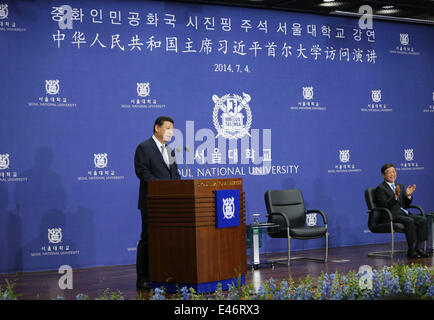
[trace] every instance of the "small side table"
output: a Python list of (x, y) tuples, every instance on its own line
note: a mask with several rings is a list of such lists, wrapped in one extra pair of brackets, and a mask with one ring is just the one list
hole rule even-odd
[(262, 235), (267, 232), (277, 232), (279, 224), (273, 223), (260, 223), (248, 225), (246, 229), (247, 235), (247, 247), (252, 249), (253, 260), (247, 264), (253, 269), (257, 269), (264, 265), (269, 265), (273, 266), (273, 262), (269, 261), (265, 261), (261, 262), (260, 259), (260, 248), (262, 245)]

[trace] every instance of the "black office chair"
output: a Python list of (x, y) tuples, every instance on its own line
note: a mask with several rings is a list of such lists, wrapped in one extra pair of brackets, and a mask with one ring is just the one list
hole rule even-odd
[[(369, 230), (373, 233), (391, 233), (391, 251), (382, 251), (372, 252), (368, 253), (368, 257), (388, 257), (393, 258), (394, 253), (406, 253), (406, 250), (394, 250), (394, 233), (405, 233), (405, 226), (401, 223), (393, 222), (392, 214), (389, 209), (382, 207), (378, 207), (375, 199), (374, 188), (369, 188), (365, 190), (365, 199), (368, 209), (367, 213), (369, 214), (368, 222), (368, 226)], [(413, 205), (405, 208), (412, 208), (417, 209), (422, 215), (426, 215), (425, 214), (422, 208), (418, 206)], [(426, 240), (425, 242), (425, 252), (426, 250)], [(389, 219), (385, 219), (388, 215)]]
[[(275, 223), (279, 225), (278, 232), (272, 231), (267, 232), (271, 238), (287, 238), (288, 242), (288, 252), (287, 263), (289, 265), (291, 260), (302, 259), (318, 260), (327, 262), (328, 256), (328, 245), (327, 218), (323, 211), (319, 210), (305, 210), (304, 200), (301, 191), (297, 189), (289, 189), (285, 190), (268, 190), (265, 194), (265, 201), (268, 214), (268, 223)], [(291, 246), (290, 242), (291, 238), (295, 239), (306, 240), (312, 239), (325, 237), (326, 246), (324, 259), (305, 257), (291, 257)], [(325, 226), (306, 226), (306, 213), (319, 213), (322, 217)], [(283, 259), (278, 259), (273, 261), (279, 263)]]

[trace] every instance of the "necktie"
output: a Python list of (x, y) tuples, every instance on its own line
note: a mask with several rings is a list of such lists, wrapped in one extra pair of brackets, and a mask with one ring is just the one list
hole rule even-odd
[[(406, 214), (408, 215), (409, 213), (407, 210), (401, 207), (400, 209)], [(396, 189), (395, 184), (392, 184), (392, 188), (395, 194), (396, 190), (395, 192)], [(399, 196), (398, 199), (399, 201)]]
[(401, 210), (407, 215), (410, 213), (405, 209), (401, 207)]
[(163, 157), (165, 164), (166, 162), (167, 167), (170, 167), (168, 155), (167, 150), (164, 144), (163, 146), (162, 144), (161, 149), (163, 150), (161, 150)]

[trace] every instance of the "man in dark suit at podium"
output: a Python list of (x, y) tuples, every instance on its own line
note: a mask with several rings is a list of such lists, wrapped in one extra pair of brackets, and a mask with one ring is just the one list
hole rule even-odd
[(147, 187), (148, 181), (157, 180), (169, 180), (180, 179), (176, 162), (174, 151), (167, 147), (166, 145), (171, 139), (173, 135), (174, 121), (169, 117), (162, 116), (157, 118), (154, 124), (154, 132), (151, 138), (139, 144), (136, 149), (134, 160), (135, 170), (136, 174), (140, 181), (140, 185), (138, 207), (141, 211), (142, 225), (141, 238), (138, 244), (136, 265), (137, 277), (136, 287), (139, 289), (149, 289), (149, 264), (148, 249), (147, 196)]
[[(387, 208), (391, 211), (393, 220), (395, 222), (404, 224), (406, 237), (408, 246), (408, 250), (407, 254), (409, 258), (427, 257), (428, 255), (422, 250), (423, 242), (427, 239), (428, 233), (427, 221), (425, 217), (411, 214), (405, 207), (409, 206), (412, 201), (412, 195), (416, 188), (416, 185), (408, 186), (405, 190), (403, 184), (395, 182), (397, 175), (395, 168), (393, 164), (386, 164), (382, 166), (381, 171), (384, 180), (375, 190), (375, 196), (378, 206)], [(388, 223), (390, 218), (386, 218)]]

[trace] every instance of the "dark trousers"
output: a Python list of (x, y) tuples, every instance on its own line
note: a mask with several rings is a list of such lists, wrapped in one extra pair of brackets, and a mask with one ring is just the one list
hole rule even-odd
[(136, 265), (137, 279), (140, 281), (144, 281), (149, 282), (149, 260), (148, 237), (148, 227), (147, 214), (146, 210), (142, 210), (141, 213), (142, 227), (140, 241), (138, 242), (137, 251)]
[(414, 250), (417, 246), (421, 249), (423, 249), (421, 246), (423, 241), (427, 240), (428, 236), (428, 229), (427, 220), (424, 216), (411, 214), (407, 215), (403, 213), (404, 214), (395, 215), (393, 219), (394, 222), (400, 223), (404, 224), (406, 237), (407, 242), (409, 250)]

